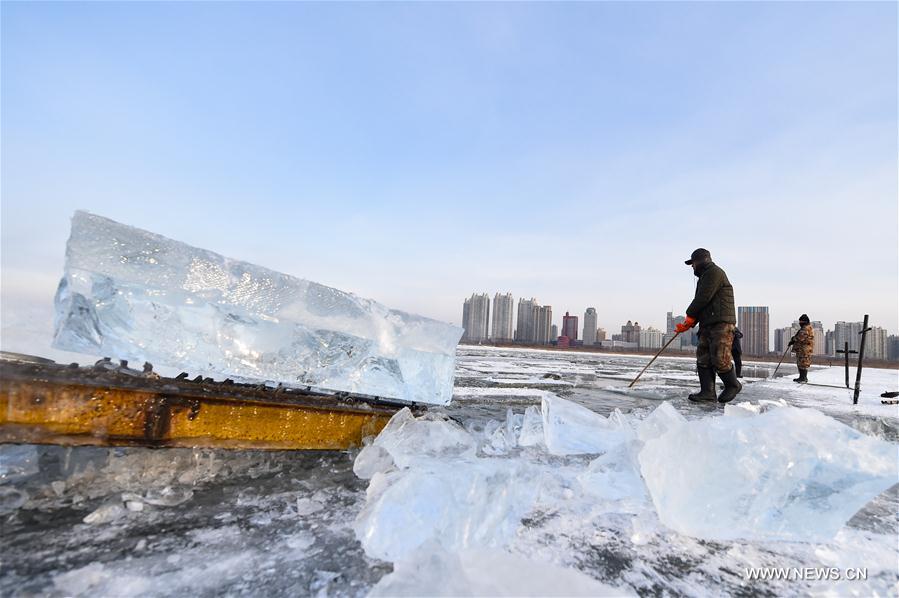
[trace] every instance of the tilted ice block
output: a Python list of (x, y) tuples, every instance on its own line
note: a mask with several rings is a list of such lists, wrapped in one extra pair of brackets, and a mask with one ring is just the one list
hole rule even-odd
[(380, 304), (336, 289), (232, 259), (85, 212), (76, 212), (67, 249), (66, 270), (56, 296), (57, 323), (54, 346), (61, 349), (167, 365), (197, 373), (353, 392), (426, 403), (445, 404), (451, 400), (456, 346), (463, 329), (434, 320), (388, 308)]
[(640, 469), (662, 523), (685, 534), (708, 539), (830, 540), (860, 508), (895, 483), (899, 461), (894, 444), (863, 434), (815, 410), (789, 407), (775, 408), (759, 415), (729, 416), (687, 421), (673, 415), (673, 408), (661, 405), (653, 434), (640, 433), (647, 441), (639, 454)]

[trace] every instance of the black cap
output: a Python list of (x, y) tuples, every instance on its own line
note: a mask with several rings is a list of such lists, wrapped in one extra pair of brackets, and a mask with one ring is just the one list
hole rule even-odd
[(799, 318), (799, 322), (804, 322), (809, 323), (810, 321), (809, 316), (806, 314), (802, 314)]
[(711, 253), (706, 249), (702, 248), (698, 248), (692, 252), (690, 259), (684, 262), (687, 265), (691, 265), (695, 262), (703, 262), (711, 259)]

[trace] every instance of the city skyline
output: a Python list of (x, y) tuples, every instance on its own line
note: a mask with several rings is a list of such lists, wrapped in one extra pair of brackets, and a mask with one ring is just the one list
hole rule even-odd
[[(562, 329), (562, 319), (567, 311), (581, 319), (590, 310), (594, 310), (592, 315), (597, 323), (597, 328), (603, 328), (608, 329), (610, 325), (614, 328), (621, 325), (620, 321), (611, 323), (602, 317), (603, 309), (593, 305), (577, 310), (567, 309), (558, 312), (558, 319), (553, 319), (552, 324)], [(785, 327), (798, 326), (798, 319), (802, 312), (792, 316), (784, 316), (778, 320), (774, 318), (770, 305), (763, 305), (768, 311), (768, 345), (774, 347), (774, 331)], [(628, 316), (622, 322), (630, 321), (647, 323), (646, 328), (651, 326), (660, 330), (667, 331), (672, 323), (664, 318), (659, 319)], [(819, 318), (811, 318), (812, 322), (819, 324), (826, 330), (833, 330), (835, 325), (840, 322), (861, 322), (865, 314), (860, 314), (857, 319), (844, 316), (837, 319), (830, 323)], [(875, 325), (887, 331), (890, 335), (899, 334), (899, 330), (893, 329), (875, 322), (873, 316), (869, 319), (871, 327)], [(667, 309), (665, 313), (669, 313), (676, 317), (683, 317), (685, 310)], [(506, 291), (506, 295), (512, 298), (517, 304), (518, 300), (514, 293)], [(752, 306), (738, 304), (736, 308), (747, 308)], [(583, 337), (583, 329), (580, 329), (578, 338)], [(458, 321), (450, 321), (450, 323), (461, 325)], [(777, 326), (781, 321), (787, 326)], [(537, 300), (532, 297), (531, 299), (539, 304)], [(513, 332), (516, 325), (513, 321)], [(493, 326), (492, 319), (489, 326)]]
[[(511, 324), (513, 329), (512, 342), (547, 343), (566, 337), (573, 343), (590, 345), (599, 340), (597, 333), (606, 329), (600, 323), (600, 309), (593, 306), (584, 308), (582, 315), (566, 310), (558, 326), (552, 319), (552, 306), (540, 306), (539, 300), (519, 298), (517, 317)], [(788, 327), (772, 326), (769, 306), (741, 306), (737, 305), (738, 328), (743, 332), (743, 351), (748, 355), (763, 355), (773, 352), (781, 352), (800, 326), (797, 316)], [(640, 325), (639, 320), (629, 319), (621, 327), (621, 334), (614, 334), (607, 340), (638, 345), (643, 348), (660, 348), (673, 333), (675, 325), (684, 321), (684, 315), (669, 310), (666, 314), (666, 325), (660, 329), (652, 324)], [(816, 334), (813, 355), (835, 355), (834, 350), (842, 346), (843, 339), (850, 339), (850, 349), (857, 350), (862, 320), (854, 321), (838, 320), (829, 328), (821, 320), (810, 320)], [(890, 339), (899, 339), (886, 328), (869, 321), (871, 329), (867, 343), (870, 358), (887, 359), (890, 352)], [(681, 347), (695, 346), (697, 327), (681, 337)], [(501, 295), (498, 291), (493, 300), (501, 299), (510, 306), (514, 303), (514, 296), (510, 291)], [(476, 297), (489, 298), (489, 293), (476, 294), (464, 300), (463, 314), (468, 313), (469, 303)], [(492, 333), (474, 340), (508, 342), (509, 338), (499, 338)], [(546, 326), (559, 330), (558, 334), (546, 334)], [(463, 336), (463, 340), (472, 341), (467, 332)], [(538, 318), (544, 328), (538, 333)], [(495, 330), (495, 323), (491, 320), (489, 327)], [(584, 328), (577, 328), (580, 321)], [(478, 324), (480, 328), (488, 324)], [(617, 325), (610, 327), (615, 330)]]

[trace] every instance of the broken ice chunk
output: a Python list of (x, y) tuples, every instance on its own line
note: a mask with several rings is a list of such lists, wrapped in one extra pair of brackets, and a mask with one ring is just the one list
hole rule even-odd
[(638, 437), (641, 441), (645, 442), (658, 437), (670, 430), (683, 425), (687, 420), (671, 404), (666, 402), (655, 409), (637, 425), (636, 432)]
[(640, 434), (648, 440), (639, 455), (640, 469), (662, 523), (685, 534), (710, 539), (829, 540), (865, 504), (895, 483), (899, 460), (894, 444), (863, 434), (815, 410), (786, 407), (773, 409), (759, 415), (729, 416), (677, 422), (672, 409), (658, 409), (653, 414), (661, 412), (667, 428), (656, 436)]
[(541, 407), (543, 419), (543, 428), (547, 450), (555, 455), (593, 454), (605, 452), (616, 446), (633, 438), (635, 432), (619, 417), (608, 419), (576, 403), (558, 397), (547, 392), (543, 397)]
[(382, 448), (399, 468), (408, 467), (413, 460), (425, 456), (445, 458), (468, 458), (474, 456), (477, 449), (477, 441), (454, 421), (448, 419), (445, 415), (429, 412), (416, 418), (408, 408), (403, 408), (395, 414), (374, 441), (369, 450), (362, 451), (357, 458), (361, 470), (366, 471), (366, 461), (375, 456), (375, 447)]
[(387, 308), (381, 304), (336, 289), (229, 258), (79, 210), (74, 216), (66, 257), (66, 269), (56, 296), (57, 319), (54, 346), (61, 349), (167, 365), (202, 375), (238, 378), (361, 393), (409, 401), (444, 404), (451, 400), (456, 347), (463, 329), (427, 318)]
[(544, 440), (543, 425), (542, 417), (539, 407), (532, 405), (526, 408), (523, 418), (518, 444), (521, 446), (533, 446), (543, 444)]

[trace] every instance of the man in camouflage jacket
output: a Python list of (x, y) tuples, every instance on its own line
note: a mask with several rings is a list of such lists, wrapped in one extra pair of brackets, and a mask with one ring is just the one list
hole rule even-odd
[(687, 310), (684, 324), (677, 324), (676, 331), (682, 333), (699, 324), (699, 342), (697, 348), (697, 370), (701, 387), (700, 392), (689, 395), (689, 399), (695, 401), (716, 401), (715, 382), (716, 371), (725, 386), (717, 400), (722, 403), (730, 401), (743, 389), (736, 376), (732, 362), (732, 347), (736, 322), (733, 288), (724, 271), (712, 261), (710, 252), (702, 247), (693, 252), (686, 264), (691, 265), (698, 280), (694, 298)]
[(811, 365), (811, 358), (814, 347), (814, 329), (811, 327), (808, 315), (802, 314), (799, 319), (800, 327), (799, 331), (793, 336), (789, 343), (795, 353), (799, 376), (793, 381), (799, 383), (807, 383), (807, 372)]

